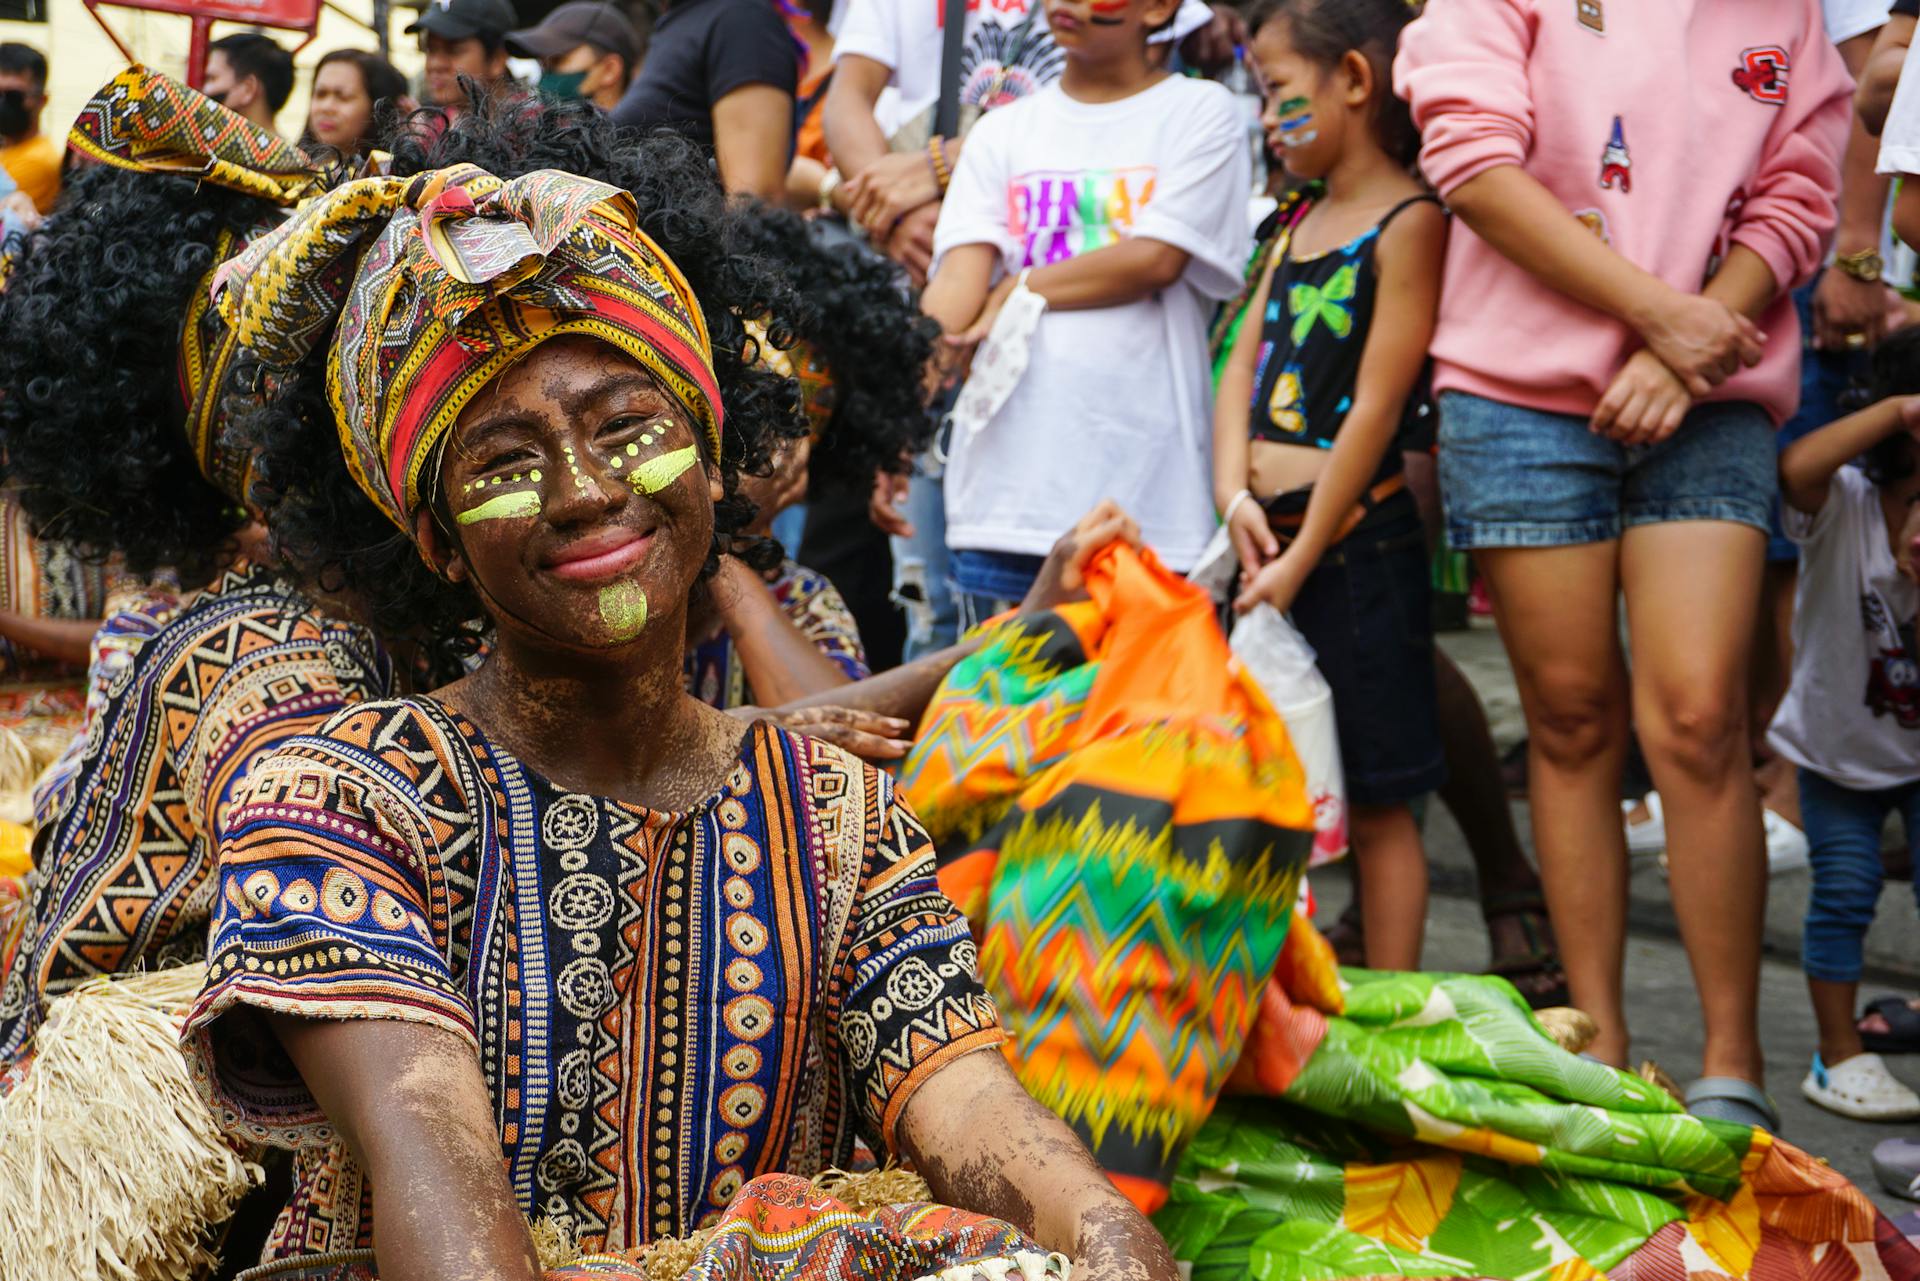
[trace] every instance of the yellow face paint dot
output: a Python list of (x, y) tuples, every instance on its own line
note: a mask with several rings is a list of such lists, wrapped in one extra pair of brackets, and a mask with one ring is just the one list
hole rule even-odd
[(611, 456), (611, 466), (616, 470), (622, 469), (625, 460), (618, 454)]
[(625, 452), (629, 458), (638, 456), (638, 445), (634, 443), (629, 443), (625, 448)]
[(601, 590), (598, 600), (600, 614), (615, 640), (621, 642), (631, 639), (644, 628), (648, 614), (648, 605), (644, 590), (634, 583), (622, 581), (611, 584)]

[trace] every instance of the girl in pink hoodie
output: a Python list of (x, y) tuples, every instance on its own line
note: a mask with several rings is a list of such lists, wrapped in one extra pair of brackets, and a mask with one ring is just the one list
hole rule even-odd
[[(1420, 166), (1460, 220), (1450, 239), (1432, 357), (1441, 413), (1440, 476), (1452, 545), (1473, 551), (1490, 588), (1528, 718), (1534, 836), (1575, 1002), (1601, 1023), (1595, 1054), (1623, 1065), (1629, 1044), (1621, 992), (1628, 868), (1616, 800), (1632, 717), (1665, 805), (1673, 897), (1701, 996), (1705, 1023), (1704, 1077), (1688, 1090), (1693, 1112), (1772, 1127), (1757, 1031), (1758, 964), (1766, 875), (1746, 720), (1746, 672), (1775, 483), (1774, 429), (1796, 406), (1799, 342), (1788, 290), (1819, 267), (1832, 225), (1851, 81), (1824, 34), (1817, 0), (1434, 0), (1404, 34), (1394, 77), (1424, 135)], [(1615, 599), (1624, 591), (1635, 663), (1629, 678), (1618, 639)]]

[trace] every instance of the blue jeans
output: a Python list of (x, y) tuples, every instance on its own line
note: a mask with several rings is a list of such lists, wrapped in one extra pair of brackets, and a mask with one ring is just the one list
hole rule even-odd
[[(1803, 970), (1810, 979), (1841, 983), (1858, 982), (1862, 970), (1864, 937), (1874, 918), (1884, 879), (1880, 837), (1888, 812), (1900, 812), (1906, 841), (1920, 868), (1920, 781), (1874, 792), (1846, 789), (1803, 767), (1797, 774), (1803, 821), (1810, 846), (1812, 882), (1803, 934)], [(1920, 901), (1920, 883), (1916, 883), (1916, 898)]]
[(915, 529), (911, 538), (891, 538), (894, 572), (894, 600), (905, 612), (908, 632), (902, 659), (908, 662), (954, 644), (959, 632), (946, 543), (943, 483), (938, 462), (925, 455), (916, 463), (903, 513)]
[(1618, 540), (1624, 529), (1650, 523), (1705, 520), (1743, 523), (1765, 531), (1777, 489), (1774, 426), (1766, 412), (1746, 401), (1696, 404), (1675, 434), (1652, 446), (1626, 446), (1590, 432), (1587, 417), (1544, 412), (1451, 390), (1441, 393), (1438, 463), (1450, 547), (1459, 551), (1509, 547), (1554, 547)]
[(1033, 555), (969, 549), (955, 549), (950, 552), (954, 594), (959, 614), (959, 631), (963, 635), (982, 622), (1017, 606), (1031, 588), (1046, 558)]

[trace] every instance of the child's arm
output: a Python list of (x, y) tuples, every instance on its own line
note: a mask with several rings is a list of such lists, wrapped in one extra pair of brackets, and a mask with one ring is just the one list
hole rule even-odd
[(1250, 475), (1249, 420), (1264, 316), (1279, 255), (1270, 253), (1260, 282), (1242, 314), (1237, 334), (1216, 386), (1213, 413), (1214, 444), (1213, 467), (1215, 506), (1229, 530), (1241, 564), (1250, 572), (1272, 559), (1280, 550), (1262, 509), (1249, 493)]
[(1839, 468), (1882, 440), (1901, 430), (1920, 431), (1920, 396), (1891, 397), (1838, 420), (1795, 441), (1781, 454), (1778, 465), (1783, 499), (1797, 511), (1810, 515), (1818, 514), (1825, 505), (1833, 476)]
[(991, 291), (992, 280), (1000, 255), (996, 247), (987, 243), (972, 243), (955, 247), (944, 254), (934, 275), (921, 295), (921, 310), (939, 323), (944, 334), (954, 334), (966, 330), (979, 317)]
[(1397, 433), (1406, 402), (1426, 360), (1437, 311), (1446, 224), (1440, 209), (1424, 202), (1407, 210), (1382, 232), (1376, 251), (1378, 301), (1365, 343), (1351, 407), (1335, 438), (1327, 467), (1314, 484), (1302, 528), (1284, 553), (1256, 574), (1235, 604), (1242, 612), (1263, 600), (1285, 611), (1328, 547), (1338, 538), (1342, 522), (1360, 500)]

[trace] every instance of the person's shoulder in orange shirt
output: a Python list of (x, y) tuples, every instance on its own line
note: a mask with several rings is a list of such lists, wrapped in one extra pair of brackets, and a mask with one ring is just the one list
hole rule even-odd
[(31, 198), (40, 214), (51, 212), (61, 187), (62, 150), (46, 135), (37, 135), (22, 142), (0, 148), (0, 166), (5, 168), (21, 190)]

